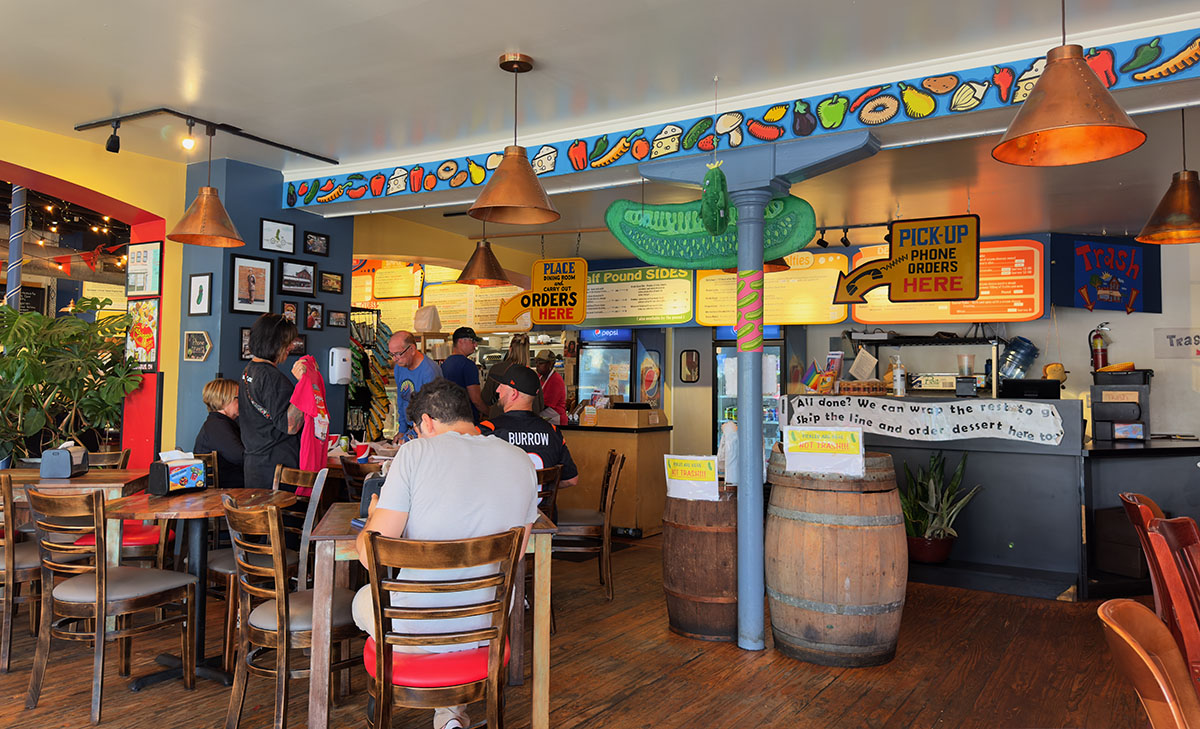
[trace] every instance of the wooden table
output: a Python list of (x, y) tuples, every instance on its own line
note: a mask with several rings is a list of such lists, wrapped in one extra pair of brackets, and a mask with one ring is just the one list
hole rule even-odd
[[(359, 515), (359, 504), (339, 503), (333, 505), (312, 531), (311, 542), (315, 548), (314, 605), (309, 700), (309, 729), (327, 729), (329, 725), (331, 603), (337, 562), (338, 581), (348, 587), (349, 563), (358, 559), (355, 542), (359, 532), (350, 522)], [(540, 512), (526, 552), (534, 555), (534, 612), (532, 729), (549, 729), (549, 634), (550, 630), (551, 540), (557, 527)], [(524, 600), (523, 569), (515, 583), (514, 607), (510, 616), (510, 633), (523, 634)], [(514, 662), (523, 678), (523, 644), (510, 634), (510, 642), (515, 646), (510, 659), (510, 678)], [(521, 620), (521, 630), (513, 631), (512, 624)]]
[[(11, 477), (15, 501), (24, 502), (25, 498), (24, 487), (30, 487), (52, 494), (74, 494), (95, 491), (103, 492), (106, 500), (116, 499), (144, 490), (148, 483), (148, 469), (114, 469), (94, 468), (82, 475), (65, 479), (45, 479), (40, 476), (39, 469), (31, 468), (15, 468), (2, 471)], [(109, 547), (106, 559), (109, 564), (115, 566), (119, 564), (122, 525), (119, 520), (106, 525), (106, 539)]]
[[(239, 489), (208, 489), (157, 496), (142, 493), (109, 501), (106, 505), (107, 516), (118, 523), (124, 519), (186, 519), (188, 546), (188, 571), (197, 577), (197, 586), (191, 619), (195, 621), (195, 643), (196, 675), (220, 682), (227, 686), (232, 683), (232, 677), (217, 666), (206, 663), (204, 657), (205, 635), (205, 611), (207, 590), (208, 518), (225, 515), (221, 497), (226, 494), (233, 496), (237, 506), (247, 508), (271, 504), (283, 507), (295, 503), (296, 497), (293, 492), (243, 488)], [(159, 682), (181, 676), (180, 658), (165, 654), (157, 656), (156, 661), (168, 669), (136, 679), (131, 685), (131, 691), (136, 691)]]

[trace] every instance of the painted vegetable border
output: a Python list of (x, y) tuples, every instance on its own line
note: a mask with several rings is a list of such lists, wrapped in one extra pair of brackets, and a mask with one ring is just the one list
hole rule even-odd
[[(531, 163), (538, 176), (551, 176), (773, 142), (920, 119), (931, 118), (1022, 103), (1042, 73), (1046, 60), (1036, 58), (1023, 61), (984, 66), (966, 71), (899, 80), (813, 97), (778, 102), (757, 107), (528, 148)], [(333, 203), (482, 185), (503, 156), (497, 152), (407, 166), (289, 181), (284, 184), (283, 198), (286, 207), (309, 207)], [(1200, 28), (1085, 49), (1086, 62), (1109, 89), (1122, 89), (1200, 77)]]

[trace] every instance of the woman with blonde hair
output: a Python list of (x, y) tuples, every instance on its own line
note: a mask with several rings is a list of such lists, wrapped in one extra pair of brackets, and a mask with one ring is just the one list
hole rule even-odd
[[(519, 333), (513, 335), (509, 344), (508, 352), (503, 360), (492, 366), (488, 373), (481, 391), (482, 400), (489, 407), (488, 418), (493, 419), (503, 415), (503, 408), (498, 401), (497, 389), (509, 367), (514, 364), (526, 367), (530, 367), (530, 347), (528, 334)], [(541, 394), (535, 397), (535, 412), (541, 412)]]
[(207, 383), (202, 390), (202, 398), (209, 412), (208, 416), (197, 435), (193, 449), (194, 453), (216, 453), (221, 488), (239, 488), (244, 486), (243, 464), (244, 452), (238, 420), (239, 412), (239, 386), (236, 381), (218, 378)]

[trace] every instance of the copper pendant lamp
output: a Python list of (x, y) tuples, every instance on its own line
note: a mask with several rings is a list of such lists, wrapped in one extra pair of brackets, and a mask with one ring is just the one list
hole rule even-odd
[(1146, 135), (1123, 110), (1085, 61), (1081, 45), (1066, 45), (1065, 22), (1065, 0), (1063, 0), (1063, 44), (1047, 52), (1045, 69), (1001, 140), (991, 152), (997, 161), (1015, 165), (1043, 167), (1073, 165), (1112, 158), (1136, 149), (1145, 141)]
[(457, 279), (456, 283), (485, 287), (506, 286), (511, 284), (498, 260), (491, 249), (490, 242), (486, 240), (486, 223), (484, 223), (483, 239), (477, 241), (476, 248)]
[(1147, 223), (1136, 238), (1139, 242), (1159, 244), (1184, 244), (1200, 242), (1200, 178), (1196, 171), (1186, 169), (1186, 134), (1184, 112), (1181, 108), (1181, 126), (1183, 153), (1183, 169), (1173, 175), (1172, 183)]
[(208, 184), (199, 188), (196, 197), (185, 212), (185, 214), (167, 236), (171, 240), (186, 244), (222, 248), (241, 247), (245, 244), (221, 202), (216, 188), (211, 186), (211, 173), (212, 141), (216, 131), (214, 126), (207, 126), (206, 133), (209, 139)]
[(533, 68), (533, 60), (528, 56), (517, 53), (506, 53), (499, 58), (499, 66), (514, 75), (514, 144), (506, 147), (501, 161), (468, 213), (471, 217), (488, 222), (524, 225), (535, 225), (551, 223), (559, 219), (560, 215), (553, 205), (530, 165), (525, 148), (517, 145), (517, 77)]

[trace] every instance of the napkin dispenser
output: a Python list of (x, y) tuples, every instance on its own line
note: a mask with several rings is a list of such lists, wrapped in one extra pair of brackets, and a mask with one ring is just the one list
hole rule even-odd
[(40, 467), (40, 477), (64, 479), (86, 474), (89, 470), (87, 449), (80, 446), (71, 445), (63, 447), (44, 451), (42, 455)]
[(151, 463), (147, 491), (150, 495), (159, 496), (185, 491), (201, 490), (206, 488), (206, 469), (203, 461), (195, 458), (180, 458), (168, 460), (158, 460)]

